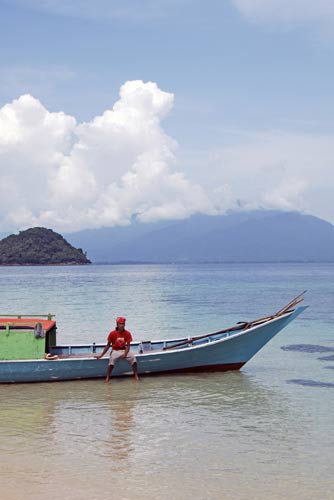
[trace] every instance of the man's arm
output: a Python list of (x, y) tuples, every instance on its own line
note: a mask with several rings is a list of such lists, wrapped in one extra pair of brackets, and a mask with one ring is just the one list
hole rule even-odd
[(108, 351), (110, 347), (110, 343), (107, 343), (102, 352), (100, 355), (96, 355), (95, 358), (98, 359), (102, 358), (107, 351)]

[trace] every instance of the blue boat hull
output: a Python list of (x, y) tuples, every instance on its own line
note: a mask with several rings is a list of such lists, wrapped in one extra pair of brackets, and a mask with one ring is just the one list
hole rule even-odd
[[(152, 342), (152, 350), (147, 352), (139, 353), (140, 343), (131, 343), (131, 348), (136, 356), (139, 376), (152, 374), (209, 371), (223, 371), (240, 369), (247, 362), (268, 342), (281, 330), (301, 313), (307, 307), (299, 307), (292, 312), (250, 328), (228, 333), (219, 334), (200, 339), (172, 348), (173, 344), (177, 344), (180, 339), (163, 342)], [(108, 364), (108, 357), (97, 360), (88, 346), (72, 346), (71, 351), (71, 356), (54, 360), (32, 360), (0, 361), (0, 383), (29, 382), (46, 382), (84, 379), (105, 378)], [(132, 375), (132, 368), (126, 360), (121, 360), (115, 365), (112, 375), (114, 377)], [(55, 347), (53, 354), (60, 353), (69, 347)], [(103, 346), (97, 346), (96, 352), (102, 351)], [(163, 351), (163, 345), (170, 347)]]

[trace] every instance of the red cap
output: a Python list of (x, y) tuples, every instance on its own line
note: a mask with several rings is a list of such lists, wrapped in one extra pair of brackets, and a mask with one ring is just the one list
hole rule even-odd
[(117, 317), (116, 320), (117, 325), (119, 323), (124, 323), (126, 322), (126, 318), (122, 317)]

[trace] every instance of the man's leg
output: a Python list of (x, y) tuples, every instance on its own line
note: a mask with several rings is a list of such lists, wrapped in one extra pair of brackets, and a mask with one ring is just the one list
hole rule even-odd
[(113, 369), (114, 365), (108, 365), (107, 375), (106, 378), (105, 383), (108, 383)]
[(139, 381), (138, 371), (137, 368), (137, 364), (136, 359), (133, 353), (128, 353), (128, 354), (126, 357), (127, 360), (132, 366), (134, 377), (135, 380), (138, 381)]
[(134, 376), (135, 380), (138, 381), (139, 381), (139, 378), (137, 368), (137, 364), (135, 361), (132, 365)]
[(108, 368), (107, 374), (105, 382), (108, 383), (115, 363), (118, 362), (122, 354), (122, 352), (120, 351), (115, 351), (113, 350), (110, 355), (109, 363)]

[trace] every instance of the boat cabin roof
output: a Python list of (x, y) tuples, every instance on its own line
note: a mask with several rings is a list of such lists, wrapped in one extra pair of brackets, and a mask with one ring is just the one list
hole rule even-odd
[(0, 327), (4, 328), (8, 325), (13, 329), (17, 328), (18, 329), (34, 329), (37, 323), (41, 323), (43, 329), (46, 332), (50, 331), (56, 324), (55, 320), (46, 319), (35, 317), (0, 317)]

